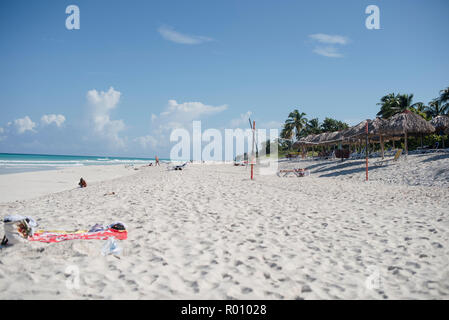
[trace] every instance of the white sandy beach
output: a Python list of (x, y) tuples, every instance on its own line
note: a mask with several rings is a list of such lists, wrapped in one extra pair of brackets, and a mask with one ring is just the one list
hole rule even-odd
[[(85, 229), (97, 223), (124, 222), (128, 228), (128, 240), (118, 242), (123, 251), (118, 257), (100, 255), (104, 241), (68, 241), (54, 244), (28, 243), (0, 249), (0, 299), (311, 299), (447, 299), (449, 295), (449, 154), (432, 154), (411, 156), (397, 164), (370, 170), (370, 182), (366, 182), (363, 161), (304, 161), (282, 163), (282, 167), (309, 167), (313, 175), (303, 178), (256, 175), (256, 181), (249, 180), (249, 169), (230, 165), (188, 165), (184, 171), (167, 171), (166, 166), (141, 168), (137, 171), (123, 166), (67, 169), (56, 171), (0, 175), (0, 216), (19, 214), (34, 217), (43, 229)], [(71, 271), (79, 269), (79, 288), (73, 288)], [(88, 188), (74, 188), (81, 175), (88, 181)]]

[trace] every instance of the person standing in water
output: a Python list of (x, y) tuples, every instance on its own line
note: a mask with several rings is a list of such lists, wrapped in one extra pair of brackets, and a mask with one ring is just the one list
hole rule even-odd
[(156, 166), (160, 165), (158, 156), (156, 154), (155, 159), (155, 164)]

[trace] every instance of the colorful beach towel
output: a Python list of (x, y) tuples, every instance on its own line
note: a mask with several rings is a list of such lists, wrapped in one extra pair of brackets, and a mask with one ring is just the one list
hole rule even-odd
[(27, 217), (15, 215), (4, 217), (4, 225), (5, 235), (2, 241), (1, 245), (11, 245), (19, 242), (34, 241), (49, 243), (80, 239), (81, 240), (106, 240), (112, 238), (119, 240), (123, 240), (127, 239), (127, 233), (126, 226), (120, 222), (115, 222), (109, 225), (105, 226), (97, 224), (88, 230), (66, 231), (50, 230), (40, 230), (34, 231), (38, 224), (31, 217)]
[(106, 240), (110, 238), (114, 238), (118, 240), (127, 240), (127, 231), (123, 223), (117, 222), (105, 227), (103, 227), (97, 224), (89, 230), (69, 231), (47, 231), (39, 230), (33, 234), (33, 236), (28, 237), (28, 241), (36, 241), (48, 243), (54, 243), (69, 240)]

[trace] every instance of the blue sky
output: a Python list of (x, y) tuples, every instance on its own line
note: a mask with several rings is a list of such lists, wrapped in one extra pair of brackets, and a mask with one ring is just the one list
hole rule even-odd
[[(250, 112), (259, 125), (266, 127), (279, 127), (294, 107), (306, 113), (308, 118), (332, 117), (353, 124), (376, 115), (379, 108), (376, 104), (382, 96), (391, 92), (414, 93), (416, 101), (428, 102), (438, 96), (439, 90), (449, 86), (449, 44), (447, 36), (449, 29), (449, 4), (446, 0), (414, 1), (389, 0), (385, 1), (288, 1), (232, 1), (102, 1), (98, 0), (42, 1), (2, 0), (0, 6), (0, 152), (127, 156), (168, 156), (170, 148), (169, 133), (172, 128), (191, 125), (191, 120), (201, 120), (203, 128), (247, 127), (246, 115)], [(380, 9), (380, 30), (368, 30), (365, 26), (365, 7), (376, 4)], [(65, 9), (72, 3), (80, 8), (80, 30), (67, 30)]]

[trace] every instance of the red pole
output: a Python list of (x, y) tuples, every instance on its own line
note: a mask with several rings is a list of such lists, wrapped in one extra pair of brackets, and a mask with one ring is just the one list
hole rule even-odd
[(252, 151), (251, 168), (251, 180), (253, 180), (253, 175), (254, 159), (254, 149), (255, 135), (254, 137), (255, 133), (255, 121), (253, 121), (253, 136), (252, 147)]
[(368, 120), (366, 123), (366, 181), (368, 181), (368, 146), (369, 142), (368, 133)]

